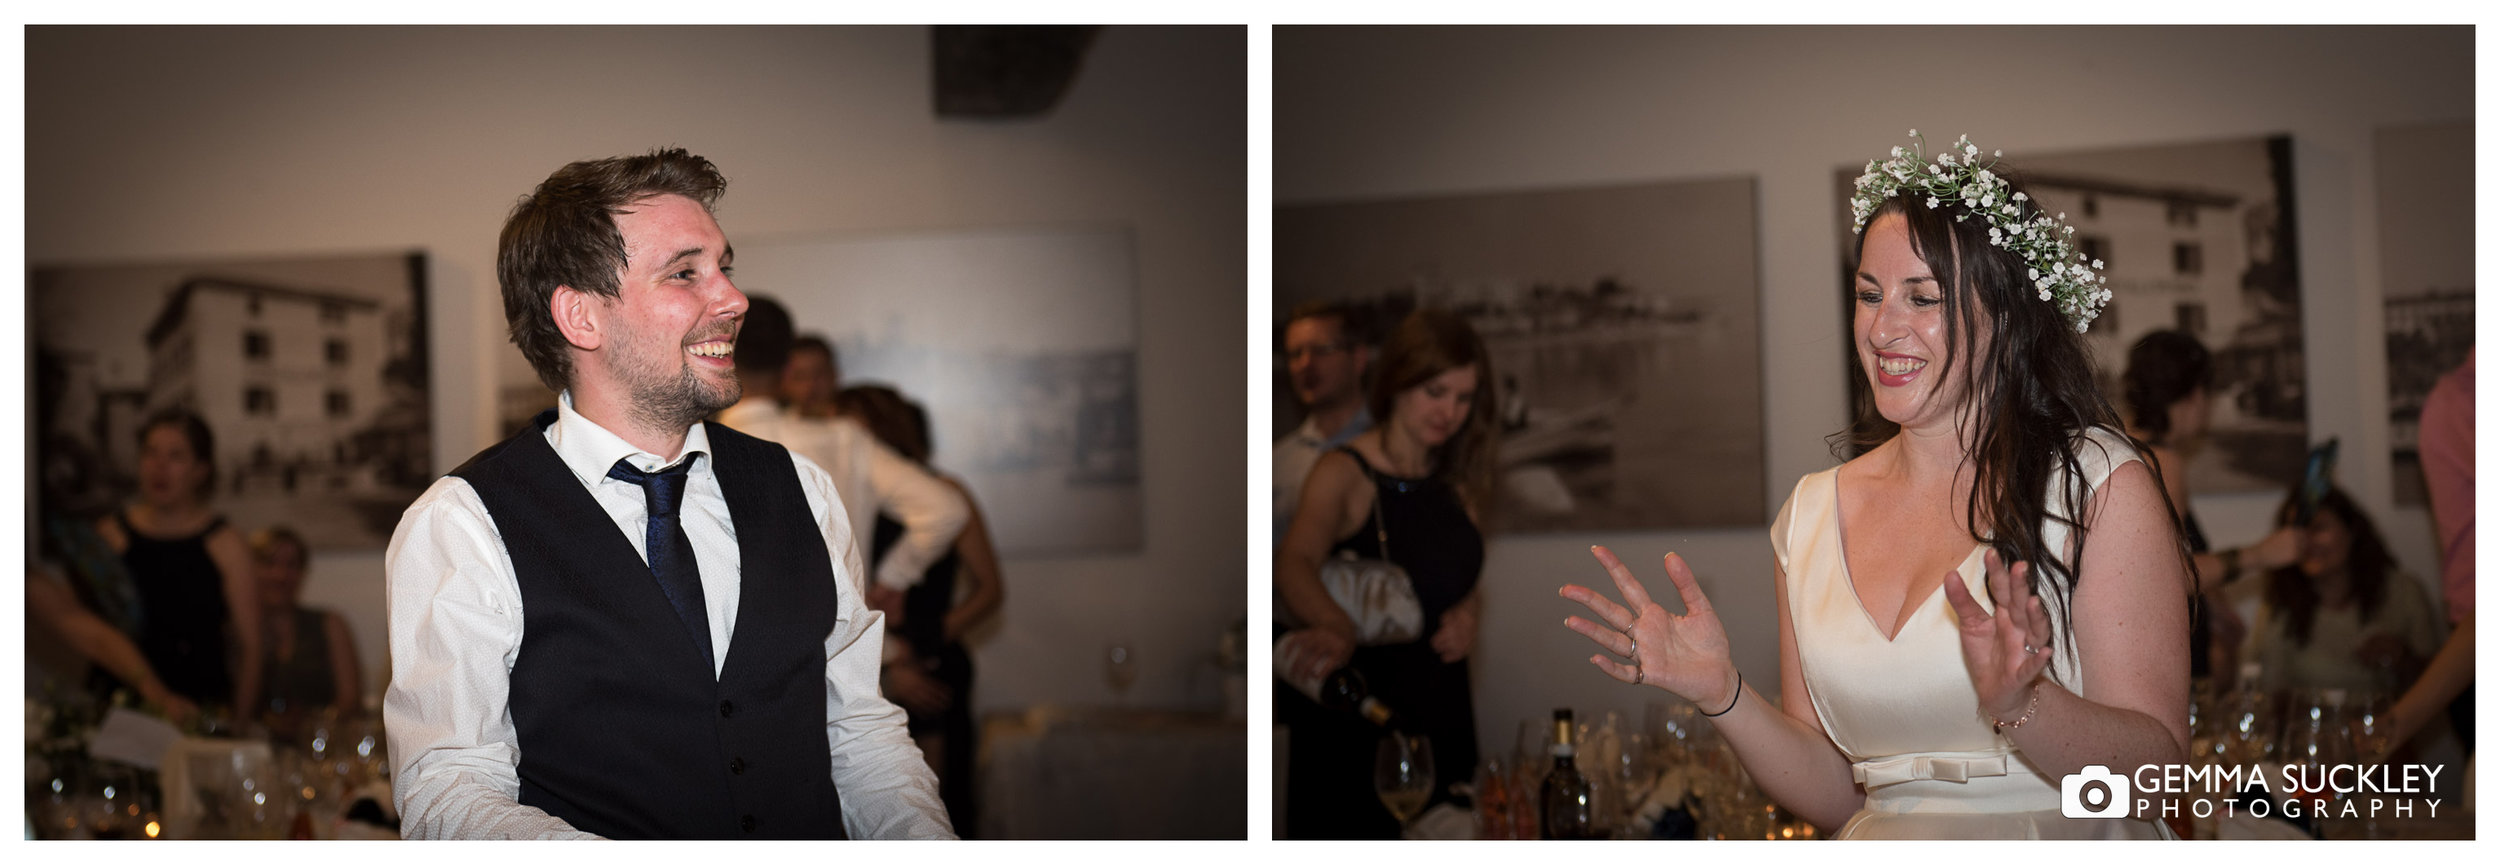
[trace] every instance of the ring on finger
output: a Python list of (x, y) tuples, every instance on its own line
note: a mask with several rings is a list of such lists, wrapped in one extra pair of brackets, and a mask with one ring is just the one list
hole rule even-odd
[(2039, 649), (2029, 643), (2025, 643), (2023, 647), (2026, 654), (2035, 655), (2039, 653)]

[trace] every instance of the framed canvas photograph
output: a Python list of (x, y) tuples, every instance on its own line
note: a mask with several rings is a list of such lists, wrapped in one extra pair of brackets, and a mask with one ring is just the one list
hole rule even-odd
[(404, 511), (433, 479), (425, 305), (426, 257), (413, 251), (369, 254), (113, 264), (39, 265), (30, 269), (29, 312), (33, 327), (30, 436), (34, 441), (41, 509), (49, 516), (85, 519), (111, 512), (134, 494), (141, 425), (161, 411), (180, 409), (199, 415), (214, 436), (216, 477), (209, 504), (244, 531), (286, 524), (320, 550), (380, 549)]
[[(1369, 201), (1280, 205), (1274, 215), (1276, 329), (1280, 333), (1293, 306), (1320, 298), (1361, 309), (1376, 339), (1417, 307), (1440, 307), (1462, 314), (1486, 343), (1494, 372), (1477, 397), (1499, 401), (1497, 532), (1592, 531), (1762, 524), (1766, 520), (1755, 181), (1745, 177)], [(1302, 422), (1279, 353), (1274, 382), (1278, 436)]]

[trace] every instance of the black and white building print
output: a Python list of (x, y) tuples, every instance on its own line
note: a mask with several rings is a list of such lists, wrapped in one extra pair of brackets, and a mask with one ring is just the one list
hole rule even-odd
[(283, 524), (294, 528), (318, 549), (376, 549), (386, 542), (402, 511), (432, 479), (424, 309), (425, 260), (421, 254), (387, 253), (367, 256), (231, 262), (35, 267), (30, 276), (35, 390), (29, 421), (40, 473), (40, 508), (48, 515), (78, 517), (104, 513), (134, 492), (140, 424), (165, 409), (186, 409), (202, 417), (215, 435), (218, 478), (211, 505), (245, 530)]

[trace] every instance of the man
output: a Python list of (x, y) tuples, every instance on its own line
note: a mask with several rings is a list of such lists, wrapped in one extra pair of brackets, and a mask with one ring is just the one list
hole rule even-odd
[(1271, 545), (1280, 544), (1298, 504), (1303, 481), (1320, 456), (1369, 428), (1372, 422), (1364, 405), (1362, 381), (1371, 358), (1369, 345), (1353, 330), (1351, 309), (1328, 301), (1299, 306), (1289, 314), (1284, 343), (1293, 394), (1308, 412), (1304, 423), (1274, 444), (1273, 529)]
[(415, 838), (952, 838), (930, 773), (905, 732), (902, 713), (875, 690), (882, 619), (864, 607), (855, 585), (862, 561), (831, 479), (812, 462), (771, 443), (699, 420), (740, 397), (729, 358), (747, 301), (729, 280), (731, 249), (709, 210), (726, 185), (710, 162), (680, 149), (566, 165), (514, 208), (499, 239), (498, 270), (511, 335), (560, 405), (435, 483), (406, 513), (386, 553), (392, 679), (384, 702), (403, 834)]
[(786, 412), (804, 417), (819, 418), (830, 417), (835, 414), (834, 400), (840, 376), (838, 355), (832, 345), (820, 336), (808, 335), (799, 338), (793, 343), (788, 361), (784, 364), (777, 388)]
[(851, 523), (853, 539), (872, 539), (877, 513), (884, 511), (905, 527), (902, 538), (877, 566), (869, 600), (872, 607), (889, 600), (898, 602), (902, 593), (918, 583), (927, 567), (947, 554), (968, 518), (968, 506), (954, 488), (882, 444), (867, 430), (848, 418), (808, 419), (785, 412), (773, 396), (792, 351), (795, 329), (785, 308), (767, 297), (751, 296), (746, 320), (737, 337), (734, 364), (745, 396), (717, 417), (722, 424), (762, 439), (778, 442), (828, 471)]

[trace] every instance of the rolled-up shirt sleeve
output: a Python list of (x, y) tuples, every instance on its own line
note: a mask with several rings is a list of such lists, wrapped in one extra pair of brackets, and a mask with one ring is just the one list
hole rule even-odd
[(412, 839), (573, 839), (597, 837), (518, 800), (518, 739), (508, 711), (509, 674), (521, 640), (523, 622), (517, 581), (507, 553), (481, 500), (465, 481), (447, 476), (438, 480), (404, 515), (386, 551), (388, 635), (392, 670), (383, 709), (394, 773), (394, 801), (401, 815), (403, 836)]
[(826, 638), (826, 730), (831, 756), (831, 777), (840, 793), (846, 831), (854, 839), (950, 839), (957, 838), (938, 794), (937, 781), (908, 732), (904, 710), (884, 698), (879, 689), (880, 655), (884, 632), (883, 615), (867, 607), (856, 589), (864, 560), (830, 475), (805, 456), (791, 455), (837, 573), (839, 599), (836, 625)]

